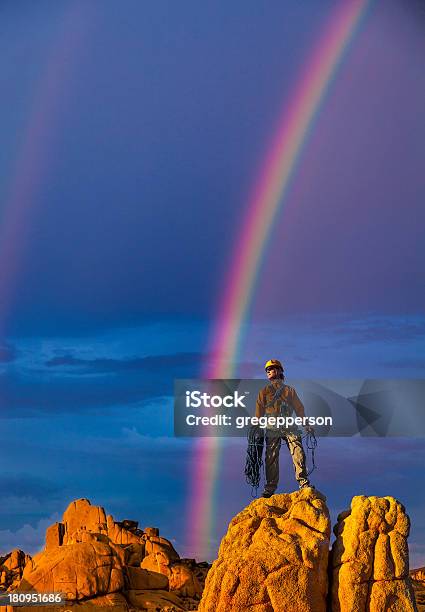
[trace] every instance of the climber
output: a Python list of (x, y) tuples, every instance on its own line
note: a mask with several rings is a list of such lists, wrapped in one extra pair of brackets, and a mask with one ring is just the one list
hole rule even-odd
[[(301, 434), (300, 430), (267, 427), (265, 437), (266, 445), (265, 470), (266, 482), (262, 497), (270, 497), (276, 490), (279, 478), (279, 454), (282, 438), (284, 439), (292, 457), (296, 479), (300, 489), (310, 486), (306, 465), (306, 459), (303, 447)], [(271, 359), (264, 366), (269, 383), (258, 394), (256, 405), (256, 416), (291, 416), (293, 409), (298, 417), (305, 417), (304, 407), (294, 388), (284, 384), (284, 368), (279, 360)], [(315, 435), (311, 426), (305, 425), (307, 434)]]

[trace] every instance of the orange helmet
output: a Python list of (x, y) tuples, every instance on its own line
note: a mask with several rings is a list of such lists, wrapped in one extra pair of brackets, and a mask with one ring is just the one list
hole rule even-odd
[(280, 369), (283, 373), (284, 369), (280, 361), (275, 359), (271, 359), (267, 361), (264, 367), (265, 371), (266, 370), (271, 367), (274, 367)]

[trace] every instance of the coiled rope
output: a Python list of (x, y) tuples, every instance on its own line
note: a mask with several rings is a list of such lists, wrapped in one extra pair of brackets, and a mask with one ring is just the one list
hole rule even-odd
[(252, 497), (256, 497), (260, 482), (261, 474), (261, 468), (263, 465), (263, 459), (262, 459), (264, 444), (264, 430), (257, 426), (251, 426), (248, 432), (248, 444), (245, 471), (246, 482), (251, 486), (251, 493)]
[(306, 456), (307, 454), (306, 462), (308, 465), (308, 457), (309, 451), (311, 451), (312, 463), (312, 469), (307, 472), (307, 476), (310, 476), (312, 472), (316, 469), (315, 458), (315, 451), (317, 447), (317, 440), (313, 431), (310, 431), (302, 438), (306, 440), (306, 447), (307, 451)]

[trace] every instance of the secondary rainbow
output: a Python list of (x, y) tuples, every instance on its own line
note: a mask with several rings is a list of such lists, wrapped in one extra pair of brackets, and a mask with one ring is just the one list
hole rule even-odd
[[(204, 378), (231, 378), (235, 375), (242, 338), (241, 330), (251, 304), (269, 235), (277, 215), (282, 208), (301, 155), (322, 105), (350, 44), (365, 16), (372, 0), (343, 0), (334, 9), (317, 44), (313, 49), (289, 100), (285, 101), (274, 139), (253, 190), (236, 244), (229, 272), (222, 292), (223, 298), (218, 310), (217, 322), (212, 335), (209, 352), (213, 357), (213, 362), (204, 371)], [(207, 545), (214, 530), (215, 498), (214, 492), (220, 463), (220, 439), (204, 438), (198, 441), (193, 463), (192, 486), (189, 514), (191, 536), (189, 546), (191, 553), (206, 554)]]
[(3, 204), (0, 219), (0, 335), (3, 335), (8, 313), (12, 307), (15, 289), (19, 282), (20, 272), (24, 265), (31, 225), (35, 212), (36, 200), (47, 183), (51, 165), (55, 159), (53, 152), (56, 144), (55, 140), (60, 132), (59, 109), (66, 99), (66, 88), (70, 83), (71, 72), (78, 56), (83, 50), (81, 43), (85, 27), (87, 11), (81, 3), (76, 3), (65, 10), (51, 44), (51, 52), (39, 79), (35, 85), (27, 120), (23, 125), (20, 139), (17, 143), (17, 156), (11, 168), (9, 185)]

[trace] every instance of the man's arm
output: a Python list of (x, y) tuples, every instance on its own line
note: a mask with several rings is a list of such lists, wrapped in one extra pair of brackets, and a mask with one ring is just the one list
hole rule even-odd
[(304, 407), (295, 390), (294, 388), (293, 390), (293, 395), (291, 399), (291, 402), (298, 417), (305, 417), (305, 412)]
[[(295, 390), (294, 388), (293, 390), (293, 396), (291, 400), (295, 411), (298, 417), (306, 417), (304, 407)], [(305, 425), (305, 429), (308, 433), (312, 433), (314, 432), (313, 428), (309, 425)]]
[(256, 404), (256, 411), (255, 415), (256, 417), (260, 417), (264, 416), (265, 412), (264, 400), (263, 395), (263, 391), (260, 391), (257, 397)]

